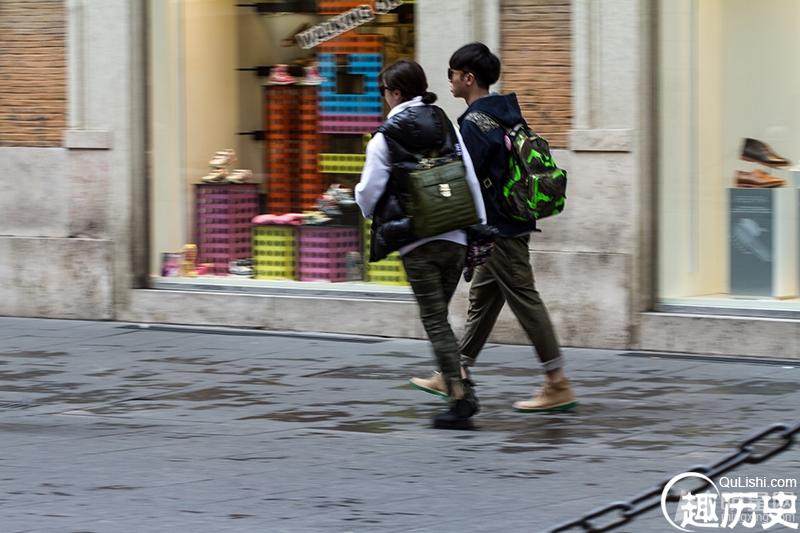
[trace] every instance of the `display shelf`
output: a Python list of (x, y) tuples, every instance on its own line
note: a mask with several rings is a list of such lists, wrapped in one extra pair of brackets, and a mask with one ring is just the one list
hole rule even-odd
[(790, 167), (770, 168), (769, 173), (774, 174), (779, 177), (784, 178), (787, 182), (787, 187), (800, 188), (800, 166), (794, 166)]
[(781, 188), (729, 188), (729, 241), (730, 295), (784, 298), (797, 296), (800, 292), (800, 273), (798, 269), (800, 248), (800, 189), (785, 187)]
[(252, 8), (259, 14), (276, 15), (288, 13), (295, 14), (300, 14), (317, 15), (316, 0), (284, 0), (276, 2), (265, 2), (237, 3), (235, 7)]
[(227, 274), (229, 262), (238, 259), (247, 259), (251, 257), (250, 227), (252, 218), (258, 213), (258, 190), (256, 184), (228, 184), (195, 184), (195, 224), (196, 232), (195, 241), (198, 247), (198, 263), (213, 263), (212, 273), (217, 274)]
[(253, 130), (251, 131), (247, 131), (239, 132), (235, 133), (240, 136), (250, 136), (254, 140), (259, 141), (263, 141), (265, 138), (265, 130)]

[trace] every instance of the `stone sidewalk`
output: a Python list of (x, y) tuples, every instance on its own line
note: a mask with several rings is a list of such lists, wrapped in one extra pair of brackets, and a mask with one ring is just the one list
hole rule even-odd
[[(541, 532), (605, 504), (629, 498), (690, 467), (716, 461), (753, 432), (777, 422), (793, 423), (800, 419), (800, 364), (577, 349), (565, 349), (569, 374), (582, 403), (576, 413), (554, 415), (519, 414), (510, 409), (512, 401), (529, 396), (542, 377), (529, 347), (488, 345), (474, 374), (482, 407), (473, 432), (430, 430), (429, 417), (446, 404), (405, 385), (410, 375), (426, 375), (434, 364), (428, 343), (416, 340), (162, 326), (143, 327), (122, 323), (0, 318), (0, 532), (451, 532)], [(800, 445), (760, 465), (740, 468), (736, 474), (797, 479), (800, 468)], [(632, 533), (675, 531), (657, 509), (618, 530)]]

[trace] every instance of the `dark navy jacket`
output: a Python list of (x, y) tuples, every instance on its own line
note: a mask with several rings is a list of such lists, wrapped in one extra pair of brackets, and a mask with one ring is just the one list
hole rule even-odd
[(502, 185), (506, 180), (508, 172), (508, 158), (510, 154), (505, 142), (505, 132), (499, 128), (482, 128), (471, 120), (465, 120), (466, 115), (474, 111), (482, 111), (490, 115), (504, 126), (510, 128), (523, 120), (520, 108), (515, 94), (502, 95), (494, 93), (474, 101), (458, 120), (463, 141), (472, 159), (478, 179), (481, 183), (481, 188), (486, 208), (488, 224), (497, 227), (502, 237), (511, 237), (526, 234), (536, 230), (536, 222), (520, 222), (511, 220), (504, 215), (500, 207), (500, 200), (502, 193)]

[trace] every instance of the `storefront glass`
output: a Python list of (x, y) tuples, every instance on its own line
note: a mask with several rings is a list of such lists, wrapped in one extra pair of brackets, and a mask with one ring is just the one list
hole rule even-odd
[(414, 1), (389, 0), (290, 0), (244, 3), (231, 0), (150, 0), (149, 5), (149, 79), (151, 167), (151, 272), (155, 282), (183, 282), (261, 287), (298, 282), (372, 284), (388, 287), (407, 286), (399, 255), (372, 265), (363, 260), (369, 231), (353, 200), (353, 187), (358, 181), (369, 134), (382, 122), (385, 110), (377, 76), (382, 67), (401, 58), (414, 58)]
[(795, 66), (800, 60), (800, 2), (793, 0), (662, 0), (659, 9), (659, 231), (658, 294), (661, 306), (693, 306), (737, 310), (755, 314), (800, 316), (800, 221), (800, 105), (796, 102), (800, 89), (800, 72)]

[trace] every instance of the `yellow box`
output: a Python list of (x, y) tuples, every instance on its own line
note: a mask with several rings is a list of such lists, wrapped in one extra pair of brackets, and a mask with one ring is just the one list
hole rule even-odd
[(398, 252), (394, 252), (385, 259), (374, 263), (368, 262), (370, 243), (370, 233), (371, 221), (365, 218), (364, 223), (364, 254), (365, 276), (366, 281), (378, 284), (401, 286), (409, 286), (408, 282), (402, 262), (402, 258)]
[(291, 280), (295, 279), (295, 257), (296, 253), (295, 238), (295, 226), (266, 225), (264, 226), (254, 226), (253, 231), (253, 266), (255, 279), (287, 279)]
[(365, 159), (365, 154), (343, 154), (321, 153), (318, 158), (318, 167), (320, 172), (325, 173), (334, 173), (361, 174), (364, 165)]

